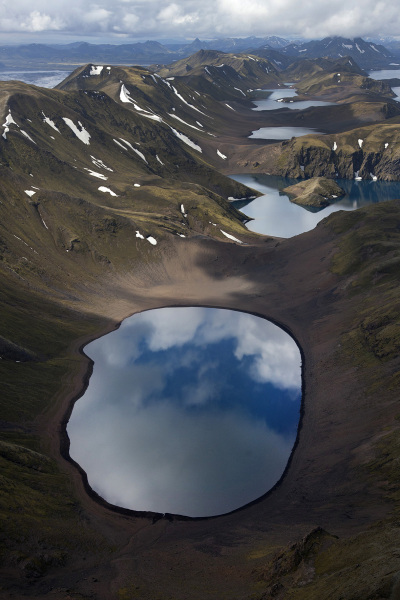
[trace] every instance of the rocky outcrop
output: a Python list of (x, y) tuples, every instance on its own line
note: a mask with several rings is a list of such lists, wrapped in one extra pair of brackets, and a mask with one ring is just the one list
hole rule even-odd
[(289, 195), (291, 202), (307, 207), (324, 208), (345, 194), (344, 190), (331, 179), (321, 177), (317, 177), (297, 183), (282, 190)]
[(341, 178), (348, 179), (390, 180), (395, 181), (400, 180), (400, 129), (396, 118), (390, 123), (373, 125), (334, 135), (316, 136), (309, 135), (283, 142), (275, 164), (275, 173), (283, 176), (305, 179), (315, 177)]

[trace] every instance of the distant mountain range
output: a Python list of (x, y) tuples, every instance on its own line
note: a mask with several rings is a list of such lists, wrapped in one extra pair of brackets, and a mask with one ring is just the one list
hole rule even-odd
[(400, 61), (400, 49), (393, 43), (390, 50), (383, 45), (359, 38), (351, 39), (339, 37), (329, 37), (322, 40), (314, 40), (307, 42), (295, 43), (280, 37), (270, 36), (262, 38), (255, 37), (239, 38), (227, 38), (208, 41), (196, 39), (189, 44), (165, 44), (155, 41), (116, 45), (108, 44), (92, 44), (85, 42), (80, 42), (64, 45), (31, 44), (27, 45), (0, 47), (0, 69), (50, 67), (57, 68), (92, 62), (127, 65), (134, 64), (144, 65), (155, 64), (169, 64), (191, 55), (200, 50), (216, 50), (231, 53), (240, 53), (245, 52), (267, 59), (273, 63), (278, 70), (283, 70), (296, 60), (304, 58), (320, 58), (325, 57), (338, 59), (347, 56), (351, 57), (364, 69), (395, 68)]
[(347, 56), (353, 58), (362, 67), (366, 69), (375, 68), (379, 68), (387, 66), (395, 59), (394, 53), (381, 45), (366, 41), (361, 38), (350, 39), (339, 37), (328, 37), (321, 40), (314, 40), (299, 44), (290, 44), (281, 50), (281, 54), (292, 57), (317, 58), (321, 57), (340, 58)]

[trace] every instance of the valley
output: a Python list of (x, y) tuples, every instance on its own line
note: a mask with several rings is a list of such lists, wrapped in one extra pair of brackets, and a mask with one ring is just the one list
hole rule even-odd
[[(399, 202), (396, 198), (351, 212), (339, 211), (322, 220), (314, 230), (287, 239), (255, 233), (245, 227), (247, 217), (233, 207), (233, 198), (247, 202), (261, 194), (228, 176), (236, 173), (281, 175), (304, 180), (315, 177), (399, 181), (400, 109), (389, 84), (372, 78), (349, 58), (307, 58), (282, 71), (270, 60), (254, 54), (228, 54), (212, 50), (201, 50), (168, 66), (129, 67), (90, 63), (80, 66), (53, 90), (17, 82), (0, 82), (0, 270), (0, 368), (2, 387), (0, 403), (0, 561), (2, 598), (131, 600), (286, 599), (395, 598), (399, 591), (398, 559), (400, 492), (397, 475), (399, 456)], [(302, 349), (303, 404), (296, 444), (283, 476), (271, 492), (244, 508), (216, 518), (192, 519), (167, 514), (141, 513), (112, 506), (90, 489), (85, 474), (69, 459), (66, 425), (73, 406), (88, 385), (92, 364), (83, 352), (85, 344), (117, 328), (122, 320), (136, 312), (170, 306), (202, 306), (240, 310), (270, 319), (290, 332)], [(300, 99), (334, 103), (297, 110), (277, 102), (277, 110), (257, 111), (254, 103), (292, 82)], [(249, 138), (251, 132), (264, 127), (308, 127), (323, 132), (281, 141)]]

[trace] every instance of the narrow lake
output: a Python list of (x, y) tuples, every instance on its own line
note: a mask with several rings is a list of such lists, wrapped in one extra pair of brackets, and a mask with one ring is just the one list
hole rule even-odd
[(263, 127), (257, 130), (253, 131), (249, 138), (256, 139), (264, 139), (283, 140), (310, 134), (320, 134), (324, 133), (312, 128), (290, 126), (286, 127), (280, 126), (276, 127)]
[(335, 103), (315, 100), (297, 101), (293, 100), (297, 95), (296, 90), (292, 88), (286, 88), (288, 89), (272, 90), (262, 90), (265, 91), (271, 91), (270, 95), (266, 99), (256, 100), (252, 102), (256, 105), (253, 111), (275, 110), (285, 108), (293, 110), (301, 110), (312, 107), (327, 106), (334, 104)]
[(280, 190), (297, 182), (297, 180), (277, 176), (265, 175), (239, 174), (230, 176), (235, 180), (261, 192), (263, 195), (249, 202), (237, 201), (232, 204), (254, 220), (247, 223), (247, 228), (255, 232), (280, 237), (291, 237), (312, 229), (316, 226), (318, 222), (330, 214), (339, 210), (353, 210), (369, 204), (400, 198), (400, 182), (372, 181), (360, 181), (336, 179), (337, 183), (346, 191), (346, 195), (335, 203), (323, 209), (305, 208), (289, 201), (289, 197)]
[(88, 390), (75, 404), (67, 429), (71, 442), (70, 455), (87, 472), (90, 486), (110, 503), (139, 511), (165, 512), (196, 517), (222, 514), (240, 507), (262, 496), (279, 480), (286, 466), (296, 438), (301, 400), (301, 357), (297, 345), (286, 332), (262, 318), (228, 310), (192, 307), (159, 309), (137, 314), (125, 320), (119, 329), (87, 345), (85, 351), (95, 363)]

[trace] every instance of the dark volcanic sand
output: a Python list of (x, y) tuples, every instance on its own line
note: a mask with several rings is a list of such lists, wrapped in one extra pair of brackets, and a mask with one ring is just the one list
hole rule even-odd
[[(59, 455), (59, 426), (74, 396), (80, 391), (89, 362), (82, 356), (75, 374), (65, 384), (54, 414), (44, 417), (41, 427), (63, 469), (67, 470), (89, 524), (104, 534), (114, 549), (110, 554), (104, 553), (83, 563), (81, 557), (56, 580), (44, 576), (40, 585), (44, 598), (46, 586), (72, 589), (99, 599), (119, 598), (117, 591), (131, 583), (132, 598), (151, 599), (242, 599), (254, 593), (258, 599), (262, 594), (258, 571), (274, 549), (292, 543), (319, 526), (340, 537), (352, 535), (385, 516), (391, 507), (383, 498), (378, 482), (370, 481), (360, 465), (367, 460), (374, 438), (380, 435), (394, 410), (390, 402), (382, 412), (380, 405), (364, 400), (362, 372), (357, 372), (352, 364), (343, 364), (340, 357), (340, 337), (354, 319), (359, 307), (359, 297), (347, 294), (348, 279), (331, 274), (329, 265), (336, 248), (334, 235), (328, 226), (320, 224), (315, 230), (288, 240), (266, 239), (258, 245), (240, 246), (199, 237), (185, 240), (177, 239), (161, 248), (162, 264), (155, 263), (143, 272), (129, 273), (101, 283), (87, 309), (104, 317), (104, 333), (132, 313), (157, 307), (201, 305), (241, 310), (269, 318), (288, 329), (302, 347), (304, 363), (304, 412), (294, 453), (281, 483), (262, 500), (229, 515), (205, 520), (147, 519), (114, 512), (87, 495), (80, 473)], [(63, 592), (52, 591), (51, 598), (68, 598)], [(75, 351), (86, 341), (77, 339)]]

